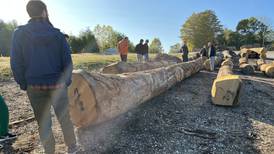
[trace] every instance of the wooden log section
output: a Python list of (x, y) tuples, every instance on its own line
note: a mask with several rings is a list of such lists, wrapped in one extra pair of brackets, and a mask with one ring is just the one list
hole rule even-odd
[[(135, 62), (131, 63), (121, 62), (114, 63), (107, 66), (102, 69), (101, 72), (105, 74), (119, 74), (132, 72), (136, 72), (154, 69), (157, 68), (164, 67), (178, 63), (181, 63), (182, 61), (181, 59), (175, 56), (170, 55), (166, 54), (157, 54), (156, 57), (149, 62), (141, 63)], [(196, 54), (188, 59), (191, 61), (199, 58), (197, 54)]]
[(198, 59), (190, 62), (177, 64), (147, 71), (124, 74), (104, 74), (92, 72), (91, 74), (80, 70), (74, 71), (72, 84), (69, 89), (69, 94), (70, 106), (69, 108), (73, 124), (78, 127), (83, 127), (97, 124), (111, 119), (141, 104), (165, 91), (178, 82), (200, 71), (203, 67), (203, 58)]
[[(239, 68), (242, 73), (248, 75), (253, 74), (255, 71), (255, 69), (252, 65), (248, 64), (248, 55), (248, 54), (244, 56), (246, 57), (241, 57), (239, 60)], [(242, 54), (241, 56), (243, 56)]]
[(274, 78), (274, 63), (269, 63), (268, 65), (264, 59), (259, 59), (257, 62), (257, 66), (259, 70), (265, 74), (265, 75), (269, 77)]
[(136, 62), (135, 63), (119, 62), (111, 64), (103, 68), (101, 72), (105, 74), (119, 74), (132, 72), (136, 72), (153, 69), (167, 66), (172, 65), (178, 63), (175, 61), (166, 61), (160, 60), (162, 61), (153, 61), (144, 63), (140, 63)]
[(230, 58), (227, 58), (222, 64), (221, 68), (220, 68), (216, 79), (215, 79), (213, 84), (211, 93), (212, 97), (212, 103), (216, 105), (227, 106), (233, 106), (238, 104), (238, 100), (242, 82), (239, 75), (233, 75), (233, 70), (232, 72), (233, 64), (233, 63)]

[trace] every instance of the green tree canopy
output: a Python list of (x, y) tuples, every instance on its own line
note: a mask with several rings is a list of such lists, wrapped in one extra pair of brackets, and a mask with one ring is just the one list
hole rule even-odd
[(267, 39), (271, 33), (271, 27), (264, 22), (254, 17), (249, 17), (251, 18), (240, 20), (236, 28), (237, 32), (239, 32), (242, 36), (242, 43), (245, 44), (251, 44), (258, 43), (262, 46), (264, 46), (264, 45), (268, 39)]
[(70, 36), (69, 40), (68, 41), (70, 45), (73, 52), (73, 53), (84, 52), (91, 53), (95, 53), (99, 52), (99, 47), (96, 40), (94, 35), (90, 29), (89, 28), (81, 32), (80, 33), (79, 37), (74, 36)]
[(11, 48), (10, 50), (12, 39), (12, 34), (14, 30), (15, 30), (17, 26), (17, 22), (15, 21), (13, 21), (6, 23), (4, 21), (0, 20), (0, 54), (4, 56), (9, 56), (10, 54), (10, 52)]
[(188, 46), (191, 50), (194, 48), (200, 48), (205, 44), (210, 41), (214, 41), (217, 36), (222, 30), (222, 25), (221, 25), (219, 20), (215, 14), (215, 12), (210, 10), (206, 10), (206, 11), (198, 13), (193, 13), (187, 20), (182, 27), (180, 31), (181, 31), (181, 36), (182, 40), (186, 41)]
[(154, 38), (150, 44), (149, 48), (149, 52), (152, 53), (162, 53), (163, 52), (163, 48), (161, 42), (159, 38)]
[(178, 53), (180, 51), (181, 45), (180, 43), (176, 43), (176, 44), (171, 46), (169, 52), (170, 53)]

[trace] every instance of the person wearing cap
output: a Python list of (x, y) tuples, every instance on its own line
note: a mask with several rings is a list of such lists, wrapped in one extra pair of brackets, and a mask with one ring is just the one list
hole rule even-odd
[(52, 106), (54, 110), (61, 127), (63, 134), (65, 143), (68, 148), (68, 153), (73, 153), (77, 151), (76, 142), (73, 125), (70, 119), (68, 108), (68, 92), (67, 87), (71, 84), (72, 68), (71, 50), (63, 33), (62, 33), (50, 23), (46, 5), (42, 1), (34, 0), (30, 0), (26, 7), (29, 15), (31, 19), (29, 21), (26, 25), (20, 26), (14, 31), (12, 40), (11, 59), (11, 66), (14, 77), (22, 90), (26, 90), (29, 99), (34, 112), (35, 118), (38, 124), (40, 139), (46, 153), (55, 153), (55, 142), (52, 130), (51, 108)]
[(128, 37), (123, 38), (120, 42), (119, 42), (117, 46), (118, 50), (119, 54), (120, 52), (121, 61), (126, 62), (127, 62), (128, 47), (129, 45), (128, 46), (129, 40), (128, 42)]

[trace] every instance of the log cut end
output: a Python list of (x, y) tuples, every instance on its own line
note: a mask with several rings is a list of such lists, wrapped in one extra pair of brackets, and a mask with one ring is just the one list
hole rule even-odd
[(253, 74), (255, 70), (255, 69), (252, 65), (246, 64), (241, 64), (239, 67), (242, 73), (245, 74)]
[(241, 82), (240, 76), (236, 75), (228, 75), (224, 76), (217, 78), (214, 82), (211, 93), (212, 93), (212, 100), (213, 104), (217, 105), (228, 106), (233, 106), (238, 104), (238, 100), (239, 94), (241, 87)]
[(274, 76), (274, 65), (271, 65), (267, 67), (266, 68), (265, 74), (269, 77), (273, 78)]
[(76, 127), (80, 127), (87, 126), (91, 123), (95, 121), (96, 121), (97, 118), (96, 101), (94, 92), (90, 86), (90, 84), (87, 79), (86, 81), (85, 76), (84, 77), (85, 72), (84, 72), (80, 70), (73, 72), (73, 81), (70, 87), (68, 92), (69, 98), (69, 109), (71, 117), (71, 119), (73, 123)]

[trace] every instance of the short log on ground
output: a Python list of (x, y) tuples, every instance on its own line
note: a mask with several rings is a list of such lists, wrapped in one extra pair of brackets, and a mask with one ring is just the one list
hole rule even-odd
[(238, 100), (242, 82), (239, 75), (233, 75), (233, 70), (232, 72), (233, 64), (231, 60), (232, 59), (228, 59), (226, 63), (225, 61), (219, 70), (217, 77), (214, 81), (212, 88), (211, 95), (212, 93), (212, 100), (213, 104), (217, 105), (226, 106), (234, 106), (238, 104)]
[(257, 62), (257, 66), (259, 70), (265, 74), (267, 76), (273, 78), (274, 76), (274, 63), (269, 63), (267, 64), (265, 60), (261, 59), (260, 58)]
[(69, 89), (70, 111), (72, 121), (75, 126), (82, 127), (93, 125), (109, 120), (135, 107), (160, 94), (168, 89), (176, 83), (181, 81), (200, 71), (203, 67), (203, 58), (198, 59), (190, 62), (177, 64), (166, 67), (140, 72), (114, 75), (114, 74), (89, 73), (82, 71), (74, 71), (72, 84)]
[(248, 64), (248, 57), (247, 56), (245, 57), (241, 57), (239, 60), (239, 68), (242, 73), (245, 74), (249, 75), (254, 73), (255, 69), (252, 65)]

